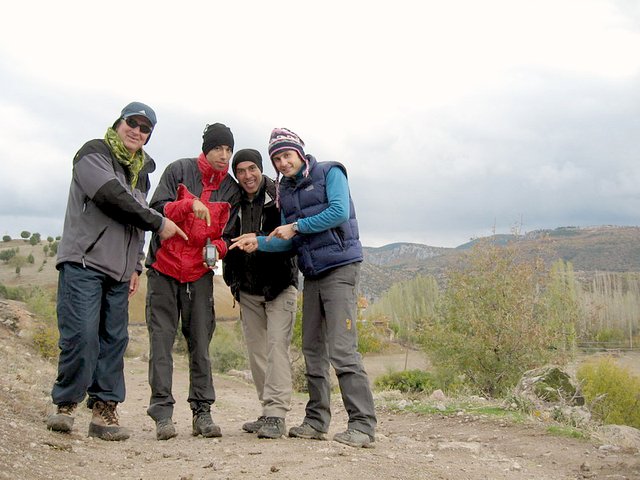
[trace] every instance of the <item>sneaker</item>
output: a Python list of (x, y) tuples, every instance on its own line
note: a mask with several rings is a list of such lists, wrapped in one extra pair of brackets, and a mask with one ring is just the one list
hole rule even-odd
[(47, 427), (49, 430), (66, 433), (71, 431), (74, 423), (74, 418), (72, 414), (77, 407), (77, 403), (69, 403), (57, 405), (57, 413), (49, 416), (47, 420)]
[(247, 422), (242, 425), (242, 430), (249, 433), (255, 433), (265, 424), (266, 416), (260, 416), (256, 421), (248, 422)]
[(367, 434), (353, 429), (347, 429), (346, 431), (338, 433), (333, 437), (334, 441), (358, 448), (373, 448), (373, 443), (375, 442), (375, 438), (373, 438)]
[(176, 430), (171, 418), (170, 417), (162, 419), (156, 421), (156, 436), (157, 440), (167, 440), (177, 436)]
[(304, 422), (299, 426), (291, 428), (288, 433), (289, 437), (308, 439), (325, 440), (326, 438), (323, 432), (317, 430), (309, 424)]
[(220, 437), (222, 436), (220, 427), (213, 422), (209, 409), (198, 408), (200, 409), (193, 411), (192, 434), (194, 436), (202, 435), (202, 436), (207, 438), (216, 437)]
[(92, 408), (93, 415), (89, 427), (88, 436), (98, 438), (109, 441), (120, 441), (128, 439), (131, 436), (129, 430), (119, 425), (118, 416), (116, 410), (118, 404), (114, 401), (109, 401), (105, 402), (100, 400), (96, 400)]
[(285, 419), (280, 417), (266, 417), (263, 425), (257, 432), (257, 437), (260, 438), (276, 439), (281, 437), (286, 434), (286, 430)]

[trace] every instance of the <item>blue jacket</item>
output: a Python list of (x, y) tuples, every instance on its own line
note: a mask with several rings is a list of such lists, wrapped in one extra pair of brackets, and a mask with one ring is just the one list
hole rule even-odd
[[(334, 228), (317, 233), (307, 234), (299, 234), (293, 237), (293, 247), (296, 251), (298, 256), (298, 266), (305, 277), (315, 277), (330, 269), (363, 260), (362, 246), (359, 240), (359, 231), (354, 207), (351, 197), (349, 197), (349, 220)], [(291, 178), (284, 178), (280, 185), (280, 204), (286, 223), (291, 223), (303, 218), (318, 214), (329, 207), (326, 191), (326, 174), (333, 167), (339, 167), (346, 174), (346, 168), (338, 162), (317, 162), (313, 156), (307, 155), (309, 163), (309, 176), (301, 179)]]

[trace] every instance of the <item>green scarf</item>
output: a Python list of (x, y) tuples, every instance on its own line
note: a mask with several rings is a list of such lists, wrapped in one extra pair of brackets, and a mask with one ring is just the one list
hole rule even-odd
[(107, 130), (104, 138), (113, 155), (115, 156), (119, 163), (127, 168), (131, 177), (131, 187), (135, 189), (139, 175), (144, 163), (145, 155), (142, 148), (137, 151), (133, 154), (126, 148), (121, 138), (113, 128), (109, 127)]

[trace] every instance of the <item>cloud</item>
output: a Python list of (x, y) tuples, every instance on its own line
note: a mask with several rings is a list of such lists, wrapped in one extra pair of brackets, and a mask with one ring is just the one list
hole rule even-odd
[[(4, 168), (0, 200), (0, 218), (5, 231), (61, 227), (73, 155), (86, 140), (102, 136), (124, 104), (136, 99), (152, 105), (160, 120), (147, 149), (159, 167), (152, 177), (154, 186), (165, 167), (176, 158), (198, 155), (204, 125), (218, 120), (232, 127), (238, 148), (257, 148), (265, 158), (265, 173), (274, 174), (266, 153), (268, 135), (272, 127), (286, 126), (300, 134), (318, 160), (337, 160), (346, 164), (365, 245), (377, 246), (394, 241), (410, 241), (452, 247), (475, 236), (508, 231), (517, 222), (529, 229), (604, 223), (637, 224), (639, 125), (640, 36), (638, 3), (615, 0), (466, 1), (462, 0), (389, 3), (333, 0), (317, 4), (251, 2), (222, 3), (186, 0), (178, 9), (143, 0), (133, 3), (114, 0), (108, 10), (77, 0), (68, 0), (64, 9), (50, 2), (12, 3), (0, 36), (0, 155)], [(125, 6), (128, 19), (139, 19), (145, 34), (133, 34), (130, 22), (121, 21)]]

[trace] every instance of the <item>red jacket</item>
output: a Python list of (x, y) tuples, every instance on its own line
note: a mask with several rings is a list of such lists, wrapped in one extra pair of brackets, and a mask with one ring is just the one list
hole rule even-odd
[[(230, 204), (226, 202), (206, 202), (202, 197), (209, 198), (211, 189), (215, 190), (225, 176), (227, 172), (216, 172), (215, 176), (208, 177), (208, 182), (203, 179), (204, 187), (202, 196), (199, 200), (210, 210), (211, 224), (208, 228), (204, 219), (195, 218), (192, 207), (195, 197), (182, 183), (178, 185), (176, 200), (165, 205), (164, 210), (165, 216), (175, 222), (187, 235), (190, 240), (186, 241), (177, 235), (163, 241), (156, 255), (156, 261), (152, 265), (154, 269), (183, 283), (195, 281), (210, 270), (204, 265), (203, 250), (208, 237), (217, 248), (220, 260), (228, 253), (226, 243), (221, 238), (230, 216)], [(205, 166), (199, 161), (199, 165), (201, 169)]]

